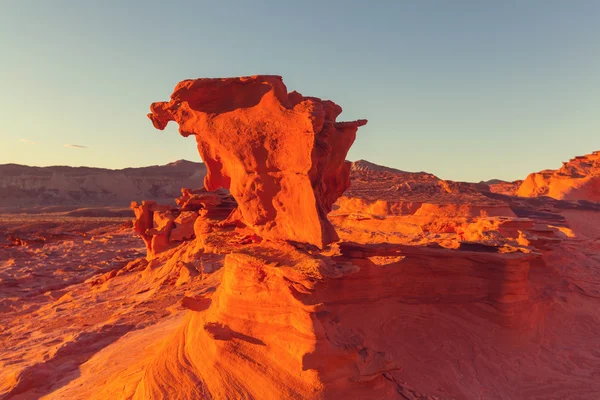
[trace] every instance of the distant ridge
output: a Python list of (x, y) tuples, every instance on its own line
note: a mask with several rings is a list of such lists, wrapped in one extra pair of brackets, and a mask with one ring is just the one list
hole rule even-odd
[(23, 168), (39, 170), (50, 169), (60, 169), (71, 170), (75, 169), (86, 170), (111, 171), (138, 170), (143, 170), (155, 168), (171, 167), (186, 168), (190, 168), (194, 166), (202, 166), (203, 162), (195, 162), (183, 159), (181, 159), (162, 165), (154, 165), (139, 167), (129, 167), (113, 169), (100, 167), (80, 166), (55, 165), (49, 166), (32, 166), (21, 164), (12, 163), (0, 164), (0, 171), (3, 172), (9, 171), (13, 168), (17, 169), (19, 168)]
[(385, 172), (405, 174), (423, 174), (428, 176), (435, 177), (434, 175), (426, 172), (421, 171), (417, 172), (410, 172), (376, 164), (366, 160), (360, 159), (352, 163), (351, 171), (360, 171), (364, 172), (368, 171), (381, 172)]
[[(174, 198), (180, 195), (182, 187), (193, 188), (202, 187), (206, 169), (205, 164), (182, 159), (162, 165), (116, 169), (63, 166), (38, 167), (15, 164), (0, 164), (0, 208), (11, 210), (36, 206), (75, 206), (82, 207), (105, 206), (128, 206), (131, 201), (154, 200), (164, 203), (172, 203)], [(560, 199), (581, 199), (593, 201), (600, 199), (600, 152), (596, 151), (588, 155), (575, 157), (557, 170), (545, 170), (531, 175), (524, 181), (507, 182), (497, 179), (473, 183), (442, 180), (428, 172), (409, 172), (376, 164), (362, 159), (351, 163), (351, 185), (345, 196), (357, 196), (366, 198), (377, 197), (388, 200), (399, 199), (417, 201), (436, 192), (440, 201), (452, 201), (455, 196), (479, 196), (486, 191), (512, 196), (517, 195), (525, 197), (548, 196)]]
[(12, 208), (53, 205), (66, 206), (127, 206), (131, 201), (152, 200), (171, 202), (180, 195), (182, 187), (198, 188), (202, 186), (206, 168), (204, 164), (183, 160), (179, 160), (168, 164), (134, 168), (115, 169), (62, 166), (36, 167), (14, 164), (0, 164), (0, 207)]

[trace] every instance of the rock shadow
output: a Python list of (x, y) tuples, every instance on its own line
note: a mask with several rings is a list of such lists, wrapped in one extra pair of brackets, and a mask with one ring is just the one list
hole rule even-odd
[[(0, 399), (5, 400), (16, 398), (40, 398), (53, 392), (69, 383), (80, 376), (79, 367), (99, 351), (111, 344), (133, 329), (135, 325), (106, 325), (96, 332), (85, 332), (80, 334), (72, 341), (63, 344), (49, 360), (29, 366), (20, 372), (15, 378), (16, 383), (9, 392), (4, 395)], [(26, 396), (31, 393), (31, 397)]]

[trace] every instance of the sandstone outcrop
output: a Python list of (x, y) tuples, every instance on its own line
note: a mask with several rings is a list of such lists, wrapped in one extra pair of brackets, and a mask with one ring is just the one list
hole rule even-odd
[[(598, 282), (600, 207), (548, 199), (510, 198), (516, 214), (528, 213), (529, 217), (440, 217), (440, 223), (423, 225), (411, 215), (381, 215), (356, 220), (357, 226), (333, 221), (343, 240), (325, 250), (256, 238), (252, 229), (232, 222), (228, 212), (197, 203), (204, 196), (214, 206), (213, 192), (185, 190), (173, 208), (183, 213), (204, 213), (211, 218), (195, 217), (194, 238), (172, 244), (150, 260), (113, 257), (136, 248), (137, 258), (142, 250), (127, 230), (98, 232), (94, 221), (89, 236), (71, 235), (49, 238), (45, 243), (11, 246), (0, 252), (2, 326), (0, 348), (3, 357), (0, 396), (29, 399), (38, 398), (176, 398), (405, 399), (529, 399), (594, 398), (600, 387), (593, 373), (600, 365), (597, 352), (600, 315)], [(420, 230), (404, 236), (398, 230), (403, 217)], [(54, 233), (58, 225), (45, 222), (47, 229)], [(387, 240), (377, 242), (379, 233), (386, 232)], [(59, 260), (39, 255), (57, 253)], [(17, 297), (24, 290), (29, 296)]]
[[(433, 398), (421, 381), (418, 388), (406, 383), (402, 373), (407, 357), (396, 338), (404, 323), (392, 316), (406, 313), (409, 305), (439, 304), (464, 306), (488, 324), (508, 329), (520, 327), (530, 319), (528, 312), (537, 301), (529, 286), (529, 275), (543, 264), (540, 249), (559, 244), (570, 231), (532, 218), (519, 218), (507, 198), (490, 192), (487, 185), (445, 181), (427, 173), (408, 173), (361, 161), (351, 164), (343, 160), (362, 121), (341, 124), (334, 121), (341, 110), (335, 104), (287, 92), (279, 77), (261, 77), (184, 81), (177, 86), (170, 102), (152, 104), (150, 118), (159, 130), (172, 120), (178, 122), (182, 136), (195, 135), (200, 153), (208, 167), (205, 190), (229, 189), (238, 204), (231, 214), (215, 214), (210, 191), (199, 195), (188, 190), (176, 201), (186, 221), (194, 220), (194, 238), (168, 253), (153, 253), (154, 258), (182, 262), (220, 255), (217, 265), (201, 271), (218, 271), (223, 275), (215, 292), (184, 299), (191, 312), (146, 369), (134, 392), (133, 398), (349, 398)], [(143, 231), (161, 246), (161, 234), (177, 223), (158, 212), (153, 227)], [(178, 277), (176, 287), (191, 281), (189, 272)], [(189, 224), (179, 228), (191, 238)], [(354, 186), (342, 196), (349, 186), (351, 173)], [(135, 226), (144, 220), (141, 210)], [(458, 393), (450, 383), (446, 390)], [(341, 242), (325, 247), (341, 237)]]
[(502, 194), (510, 196), (514, 196), (521, 185), (523, 181), (522, 180), (518, 180), (510, 182), (497, 179), (494, 179), (483, 182), (479, 182), (488, 186), (490, 192), (495, 193)]
[(326, 217), (333, 204), (349, 186), (350, 164), (345, 161), (346, 154), (354, 141), (357, 129), (368, 121), (335, 122), (342, 109), (333, 102), (313, 97), (305, 97), (296, 92), (289, 93), (280, 76), (254, 76), (238, 78), (185, 80), (177, 85), (169, 102), (152, 103), (149, 117), (157, 129), (164, 129), (169, 121), (176, 121), (182, 136), (195, 136), (200, 155), (206, 164), (207, 172), (204, 183), (207, 190), (227, 188), (238, 203), (240, 220), (262, 237), (307, 243), (321, 247), (339, 239)]
[(600, 151), (596, 151), (588, 155), (576, 157), (567, 162), (564, 162), (561, 168), (556, 170), (546, 170), (530, 174), (521, 184), (516, 193), (517, 196), (528, 197), (533, 197), (546, 196), (561, 200), (584, 200), (596, 202), (600, 202)]
[[(202, 258), (215, 251), (225, 255), (218, 268), (222, 276), (217, 291), (188, 301), (193, 309), (146, 370), (136, 389), (134, 399), (155, 398), (272, 398), (317, 399), (353, 398), (420, 399), (430, 398), (404, 381), (402, 371), (407, 365), (396, 333), (404, 323), (393, 315), (405, 314), (412, 305), (443, 304), (447, 307), (470, 307), (475, 315), (480, 314), (497, 326), (520, 327), (531, 304), (527, 284), (531, 264), (539, 261), (540, 254), (529, 251), (516, 251), (500, 246), (474, 245), (469, 249), (447, 249), (437, 246), (410, 246), (394, 244), (366, 245), (346, 242), (327, 252), (312, 253), (276, 242), (250, 243), (241, 244), (232, 228), (217, 228), (205, 235), (204, 241), (219, 243), (219, 249), (204, 248)], [(190, 241), (179, 255), (180, 259), (190, 259), (198, 247)]]
[(184, 241), (190, 240), (209, 232), (211, 224), (216, 223), (210, 221), (216, 218), (224, 219), (232, 213), (237, 205), (233, 199), (226, 191), (220, 190), (213, 192), (208, 192), (204, 189), (193, 190), (182, 187), (182, 195), (175, 199), (176, 207), (145, 200), (140, 204), (134, 201), (129, 207), (134, 211), (133, 230), (142, 237), (146, 247), (148, 259), (152, 259), (159, 253), (163, 252)]

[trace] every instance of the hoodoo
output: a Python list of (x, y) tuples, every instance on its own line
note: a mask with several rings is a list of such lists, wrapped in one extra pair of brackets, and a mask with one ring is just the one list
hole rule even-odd
[(177, 85), (169, 102), (152, 103), (149, 117), (157, 129), (163, 130), (169, 121), (175, 121), (179, 126), (179, 133), (184, 136), (195, 136), (199, 153), (208, 168), (204, 183), (207, 190), (226, 188), (237, 201), (240, 221), (264, 238), (279, 239), (307, 243), (322, 247), (339, 239), (327, 216), (333, 204), (349, 186), (350, 163), (344, 160), (355, 139), (357, 129), (368, 121), (335, 122), (342, 109), (336, 103), (314, 97), (305, 97), (294, 91), (289, 93), (280, 76), (259, 75), (250, 77), (185, 80)]

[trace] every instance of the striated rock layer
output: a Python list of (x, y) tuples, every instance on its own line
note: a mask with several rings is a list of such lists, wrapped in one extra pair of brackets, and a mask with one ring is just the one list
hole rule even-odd
[(504, 202), (489, 198), (485, 193), (488, 189), (488, 185), (443, 180), (431, 174), (423, 172), (407, 172), (379, 165), (363, 160), (352, 163), (351, 171), (351, 187), (337, 201), (334, 208), (336, 213), (355, 213), (359, 212), (383, 216), (404, 216), (408, 215), (423, 216), (433, 216), (437, 218), (441, 216), (504, 216), (511, 217), (515, 215)]
[(181, 136), (195, 135), (199, 152), (207, 167), (207, 173), (204, 181), (206, 189), (228, 188), (238, 204), (240, 219), (263, 237), (309, 243), (321, 247), (339, 238), (326, 216), (333, 204), (349, 186), (350, 164), (345, 161), (346, 154), (354, 141), (357, 129), (368, 121), (335, 122), (342, 109), (333, 102), (313, 97), (305, 97), (296, 92), (289, 93), (280, 76), (253, 76), (236, 78), (185, 80), (177, 85), (169, 102), (152, 103), (149, 117), (157, 129), (164, 129), (170, 120), (178, 123)]

